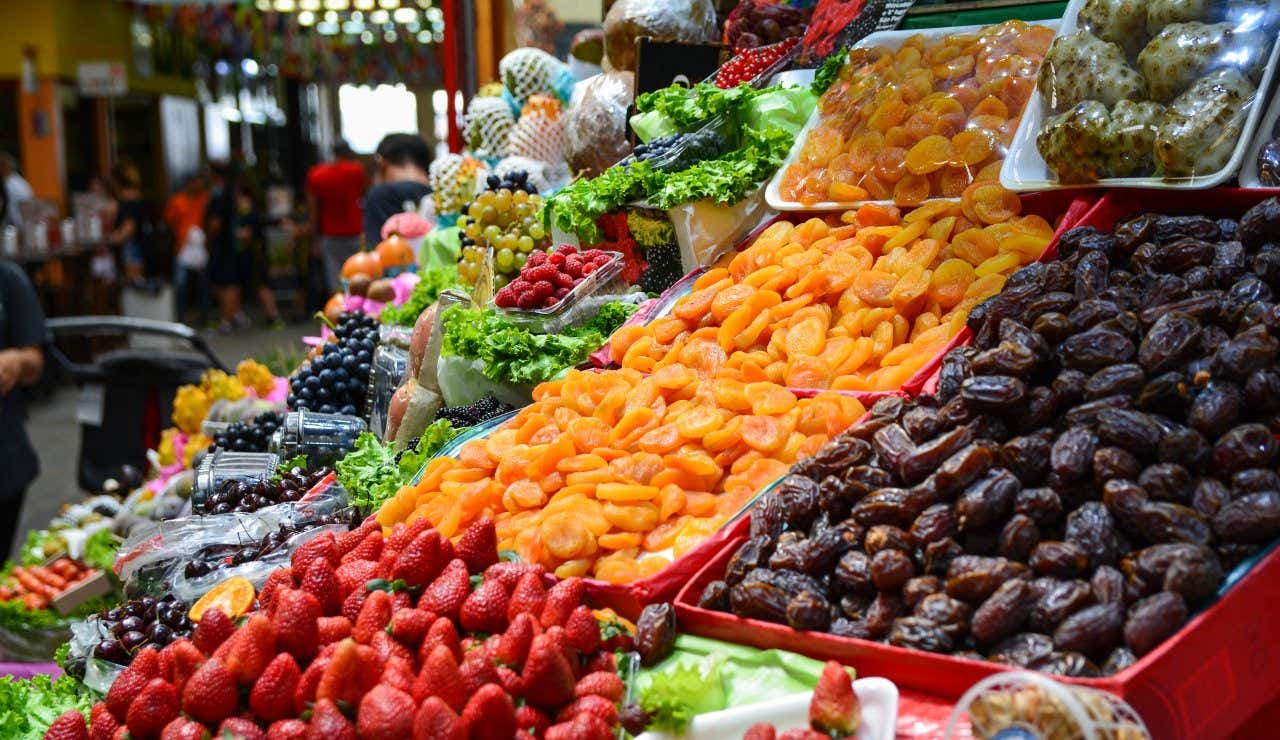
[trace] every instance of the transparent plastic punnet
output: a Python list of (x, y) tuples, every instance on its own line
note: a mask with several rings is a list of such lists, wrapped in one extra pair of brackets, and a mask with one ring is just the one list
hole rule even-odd
[(555, 305), (545, 309), (498, 309), (513, 323), (534, 333), (547, 334), (561, 333), (565, 328), (584, 323), (596, 315), (604, 304), (620, 300), (627, 301), (634, 297), (637, 303), (644, 295), (630, 291), (630, 286), (622, 276), (623, 254), (616, 252), (606, 252), (611, 259), (577, 284)]
[(1280, 24), (1280, 3), (1251, 0), (1198, 1), (1170, 0), (1072, 0), (1039, 72), (1038, 83), (1001, 172), (1001, 181), (1012, 190), (1027, 190), (1100, 184), (1116, 187), (1212, 187), (1229, 179), (1241, 166), (1266, 103), (1259, 95), (1270, 89), (1277, 61), (1276, 29)]
[(299, 410), (286, 415), (283, 423), (271, 440), (271, 450), (286, 460), (299, 455), (306, 455), (310, 466), (329, 465), (353, 447), (357, 438), (368, 428), (364, 420), (357, 417), (339, 414), (328, 414)]

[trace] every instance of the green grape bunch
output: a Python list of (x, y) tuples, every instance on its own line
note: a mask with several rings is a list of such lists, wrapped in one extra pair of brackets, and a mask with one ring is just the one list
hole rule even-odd
[(462, 230), (462, 247), (458, 269), (460, 280), (465, 287), (473, 288), (489, 247), (493, 249), (496, 290), (504, 287), (517, 276), (533, 251), (545, 251), (550, 245), (550, 238), (539, 216), (543, 201), (525, 171), (513, 171), (502, 177), (491, 175), (487, 178), (487, 188), (466, 205), (459, 223)]

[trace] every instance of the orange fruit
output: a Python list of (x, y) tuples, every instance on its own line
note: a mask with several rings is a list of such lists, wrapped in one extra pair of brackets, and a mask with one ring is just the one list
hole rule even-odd
[(255, 596), (255, 588), (248, 579), (241, 577), (233, 577), (221, 582), (198, 600), (189, 610), (189, 618), (195, 622), (199, 622), (207, 610), (212, 608), (221, 611), (233, 620), (245, 613), (252, 607)]

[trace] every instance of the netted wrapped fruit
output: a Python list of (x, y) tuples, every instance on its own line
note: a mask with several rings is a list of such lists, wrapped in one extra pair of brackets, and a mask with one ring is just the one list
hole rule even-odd
[(1260, 32), (1237, 32), (1227, 23), (1208, 24), (1194, 21), (1186, 23), (1174, 23), (1164, 27), (1140, 53), (1137, 61), (1138, 69), (1147, 82), (1148, 93), (1154, 101), (1167, 102), (1179, 96), (1207, 72), (1222, 68), (1234, 68), (1247, 75), (1252, 74), (1270, 45)]
[(571, 83), (571, 77), (565, 64), (543, 50), (526, 47), (513, 50), (504, 56), (499, 63), (499, 70), (504, 86), (519, 106), (523, 107), (530, 96), (537, 94), (556, 94), (567, 79)]
[(457, 213), (476, 194), (479, 183), (477, 175), (481, 168), (480, 162), (472, 157), (456, 154), (449, 154), (432, 161), (429, 171), (429, 183), (433, 191), (432, 196), (437, 213)]
[(1104, 41), (1082, 28), (1054, 40), (1040, 68), (1038, 88), (1053, 110), (1065, 110), (1085, 100), (1095, 100), (1110, 107), (1123, 99), (1142, 99), (1145, 88), (1144, 80), (1128, 63), (1120, 46), (1112, 42)]
[(1078, 15), (1078, 23), (1100, 39), (1120, 45), (1129, 57), (1137, 56), (1148, 39), (1147, 31), (1148, 5), (1153, 4), (1144, 0), (1086, 0)]
[(521, 114), (509, 138), (507, 152), (511, 155), (526, 157), (544, 162), (558, 162), (563, 160), (563, 133), (564, 123), (561, 117), (562, 106), (555, 96), (543, 94), (536, 94), (531, 96), (523, 108)]
[(470, 150), (478, 155), (500, 157), (506, 155), (508, 140), (516, 122), (509, 105), (501, 97), (476, 97), (469, 103), (464, 119), (464, 135)]
[(564, 118), (564, 154), (571, 171), (592, 176), (601, 172), (630, 153), (631, 147), (627, 139), (627, 114), (634, 97), (634, 75), (629, 72), (601, 74), (579, 83), (574, 89), (568, 112)]
[(1240, 138), (1250, 102), (1256, 91), (1252, 83), (1235, 69), (1222, 69), (1208, 75), (1196, 82), (1172, 103), (1156, 133), (1154, 148), (1156, 163), (1165, 177), (1177, 177), (1216, 172), (1226, 165)]

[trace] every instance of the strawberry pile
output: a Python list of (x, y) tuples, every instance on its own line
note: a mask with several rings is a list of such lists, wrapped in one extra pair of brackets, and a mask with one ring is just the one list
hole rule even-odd
[(744, 735), (742, 740), (830, 740), (834, 738), (852, 738), (857, 731), (860, 720), (860, 705), (847, 670), (837, 662), (828, 660), (811, 697), (809, 713), (810, 728), (787, 730), (779, 733), (773, 725), (768, 723), (756, 723)]
[(545, 570), (538, 565), (499, 561), (492, 519), (479, 519), (453, 544), (422, 520), (396, 526), (386, 540), (372, 517), (351, 533), (321, 535), (296, 550), (289, 566), (272, 573), (258, 597), (259, 607), (238, 627), (219, 610), (207, 611), (192, 634), (161, 649), (143, 649), (91, 712), (89, 727), (74, 711), (58, 719), (47, 738), (107, 740), (178, 740), (213, 736), (267, 740), (499, 739), (610, 740), (624, 691), (611, 650), (624, 647), (625, 638), (602, 639), (600, 621), (583, 602), (584, 582), (574, 577), (544, 589)]
[(774, 44), (756, 48), (740, 48), (735, 51), (735, 55), (721, 66), (717, 71), (715, 81), (716, 86), (723, 89), (735, 87), (740, 84), (750, 82), (785, 56), (799, 43), (800, 37), (792, 37)]
[(517, 278), (497, 292), (494, 303), (501, 308), (535, 309), (553, 307), (580, 282), (611, 260), (611, 255), (599, 249), (590, 249), (579, 252), (575, 246), (565, 244), (558, 247), (550, 254), (539, 252), (531, 254)]

